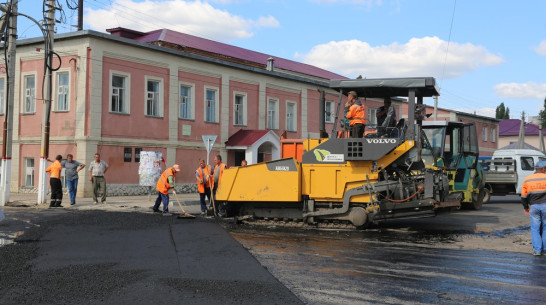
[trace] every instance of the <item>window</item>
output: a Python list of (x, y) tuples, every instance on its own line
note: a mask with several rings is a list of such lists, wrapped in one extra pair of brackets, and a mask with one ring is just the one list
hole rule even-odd
[(487, 127), (482, 127), (482, 139), (485, 143), (486, 141), (487, 143), (488, 131)]
[(242, 93), (234, 93), (234, 119), (233, 124), (235, 125), (242, 126), (246, 125), (247, 119), (247, 114), (246, 107), (247, 103), (246, 99), (246, 95)]
[(130, 111), (130, 103), (129, 105), (130, 97), (130, 79), (129, 74), (122, 74), (122, 72), (112, 72), (111, 77), (111, 85), (110, 108), (110, 112), (117, 113), (128, 114)]
[(192, 112), (193, 107), (192, 96), (193, 96), (192, 92), (193, 88), (192, 86), (184, 85), (180, 84), (179, 106), (179, 118), (182, 119), (192, 119), (193, 117), (193, 110)]
[(521, 169), (523, 170), (530, 171), (534, 170), (534, 162), (533, 157), (523, 157), (522, 155), (521, 160)]
[(490, 138), (491, 142), (496, 142), (496, 128), (491, 128), (491, 136)]
[(296, 123), (297, 115), (297, 110), (296, 103), (294, 102), (288, 102), (287, 100), (286, 105), (286, 130), (289, 131), (297, 131)]
[(56, 74), (56, 89), (57, 87), (56, 94), (57, 92), (56, 99), (57, 103), (56, 104), (56, 111), (68, 111), (69, 101), (69, 72), (60, 72)]
[(34, 113), (35, 111), (35, 106), (36, 102), (35, 97), (35, 76), (33, 75), (25, 75), (23, 81), (24, 86), (23, 88), (24, 92), (23, 109), (23, 113)]
[(27, 187), (34, 187), (34, 159), (32, 158), (24, 158), (25, 171), (24, 186)]
[(368, 108), (368, 117), (366, 123), (368, 125), (377, 125), (377, 121), (376, 112), (377, 108)]
[(5, 88), (6, 82), (6, 78), (2, 78), (4, 77), (0, 78), (0, 114), (4, 114), (6, 99), (5, 92), (6, 92)]
[(278, 100), (274, 99), (270, 99), (268, 100), (267, 111), (267, 128), (270, 129), (278, 129)]
[(334, 109), (334, 105), (335, 105), (333, 101), (326, 101), (325, 104), (325, 123), (334, 123), (334, 114), (335, 116)]
[(159, 117), (161, 116), (160, 107), (160, 85), (161, 85), (160, 81), (154, 80), (147, 80), (147, 89), (146, 94), (147, 94), (145, 115), (150, 116)]
[(205, 91), (205, 122), (218, 122), (218, 108), (217, 95), (217, 91), (216, 89), (206, 88)]

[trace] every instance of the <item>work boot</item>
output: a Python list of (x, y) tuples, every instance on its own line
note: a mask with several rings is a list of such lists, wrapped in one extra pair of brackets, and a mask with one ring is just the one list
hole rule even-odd
[(63, 207), (61, 204), (61, 200), (57, 200), (56, 203), (56, 207)]

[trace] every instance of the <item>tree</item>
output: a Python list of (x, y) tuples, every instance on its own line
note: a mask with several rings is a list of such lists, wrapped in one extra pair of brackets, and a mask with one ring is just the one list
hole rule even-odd
[(544, 100), (544, 107), (539, 113), (540, 120), (541, 124), (540, 128), (542, 129), (546, 128), (546, 97)]
[(509, 119), (510, 117), (509, 108), (507, 107), (505, 107), (504, 103), (501, 103), (496, 109), (496, 119)]

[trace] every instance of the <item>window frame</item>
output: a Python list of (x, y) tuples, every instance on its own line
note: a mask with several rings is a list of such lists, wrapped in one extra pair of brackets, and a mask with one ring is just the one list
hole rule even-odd
[[(178, 117), (179, 119), (188, 120), (194, 120), (195, 118), (195, 85), (191, 83), (183, 82), (179, 82), (178, 91)], [(188, 88), (190, 102), (189, 117), (182, 117), (181, 106), (182, 101), (181, 88), (184, 87)]]
[[(144, 105), (144, 114), (146, 117), (159, 118), (163, 118), (164, 109), (164, 85), (163, 78), (151, 76), (146, 75), (145, 78), (144, 98), (145, 96)], [(148, 113), (148, 104), (150, 91), (148, 91), (148, 82), (158, 82), (158, 88), (156, 100), (157, 100), (157, 114), (152, 114)]]
[(0, 76), (0, 81), (4, 82), (2, 86), (0, 86), (0, 115), (4, 115), (5, 113), (5, 109), (7, 97), (6, 95), (7, 77), (3, 76)]
[(370, 107), (368, 107), (368, 116), (367, 118), (366, 125), (371, 126), (377, 126), (377, 121), (376, 112), (379, 107), (374, 108)]
[(496, 128), (494, 127), (493, 126), (490, 130), (490, 134), (491, 132), (490, 137), (491, 135), (490, 139), (490, 142), (495, 143), (496, 141)]
[(488, 127), (486, 126), (482, 126), (482, 140), (483, 142), (487, 142), (488, 140)]
[[(127, 72), (112, 70), (110, 70), (109, 79), (109, 93), (108, 108), (108, 112), (114, 114), (130, 114), (131, 102), (130, 104), (131, 98), (131, 74)], [(113, 111), (112, 108), (113, 86), (112, 82), (114, 76), (123, 77), (125, 80), (124, 84), (125, 88), (123, 88), (125, 92), (124, 100), (123, 101), (124, 111)]]
[[(247, 98), (247, 94), (248, 93), (244, 92), (233, 91), (233, 126), (247, 126)], [(242, 109), (241, 118), (242, 122), (237, 123), (237, 106), (236, 101), (237, 103), (237, 97), (241, 97), (242, 105)]]
[[(219, 123), (219, 99), (220, 91), (218, 87), (208, 86), (204, 86), (204, 100), (203, 106), (204, 122), (207, 123)], [(207, 109), (209, 108), (207, 104), (208, 103), (207, 94), (208, 91), (213, 91), (215, 92), (214, 99), (214, 119), (213, 121), (209, 120), (207, 120), (208, 116), (207, 113)]]
[[(63, 70), (56, 71), (54, 80), (55, 82), (53, 88), (55, 88), (55, 94), (54, 99), (55, 97), (54, 111), (57, 112), (68, 112), (70, 109), (70, 92), (71, 94), (70, 85), (70, 79), (71, 75), (69, 69), (61, 69)], [(66, 109), (60, 109), (59, 104), (59, 83), (60, 83), (59, 79), (60, 75), (64, 75), (65, 73), (67, 76), (68, 83), (66, 85), (67, 89), (66, 96)]]
[[(267, 98), (266, 113), (266, 128), (272, 130), (278, 130), (279, 128), (279, 104), (280, 102), (278, 98), (270, 97)], [(270, 115), (270, 105), (273, 101), (274, 107), (273, 117), (271, 120)]]
[[(36, 73), (32, 72), (33, 73), (26, 73), (22, 75), (23, 85), (21, 86), (22, 94), (21, 92), (22, 97), (21, 102), (22, 103), (21, 108), (21, 114), (35, 114), (36, 112), (36, 94), (37, 80)], [(32, 96), (33, 100), (32, 102), (31, 109), (26, 109), (27, 89), (27, 81), (26, 81), (28, 77), (33, 77), (34, 79), (34, 93)]]
[[(297, 106), (297, 102), (288, 100), (285, 103), (285, 118), (286, 116), (285, 126), (286, 130), (292, 132), (297, 132), (298, 130), (297, 125), (298, 127), (298, 119), (297, 121), (298, 115)], [(289, 108), (293, 106), (292, 121), (293, 125), (293, 129), (289, 129)]]
[[(325, 111), (324, 116), (325, 114), (325, 123), (328, 123), (333, 124), (335, 120), (335, 109), (334, 111), (335, 106), (335, 102), (330, 100), (326, 100), (324, 109)], [(328, 106), (326, 105), (331, 105), (330, 114), (330, 116), (327, 116), (328, 110)]]
[[(23, 184), (24, 187), (34, 187), (35, 173), (35, 162), (34, 158), (30, 157), (27, 157), (23, 158), (25, 172)], [(32, 160), (32, 167), (28, 167), (28, 161), (29, 161)], [(31, 172), (30, 175), (30, 184), (31, 185), (27, 184), (29, 181), (29, 171)]]

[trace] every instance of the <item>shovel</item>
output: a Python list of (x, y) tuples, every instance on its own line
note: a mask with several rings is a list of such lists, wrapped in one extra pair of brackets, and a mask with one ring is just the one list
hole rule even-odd
[(178, 219), (193, 219), (197, 217), (186, 212), (184, 208), (182, 206), (180, 201), (179, 200), (175, 191), (173, 191), (173, 194), (182, 212), (182, 213), (177, 216)]

